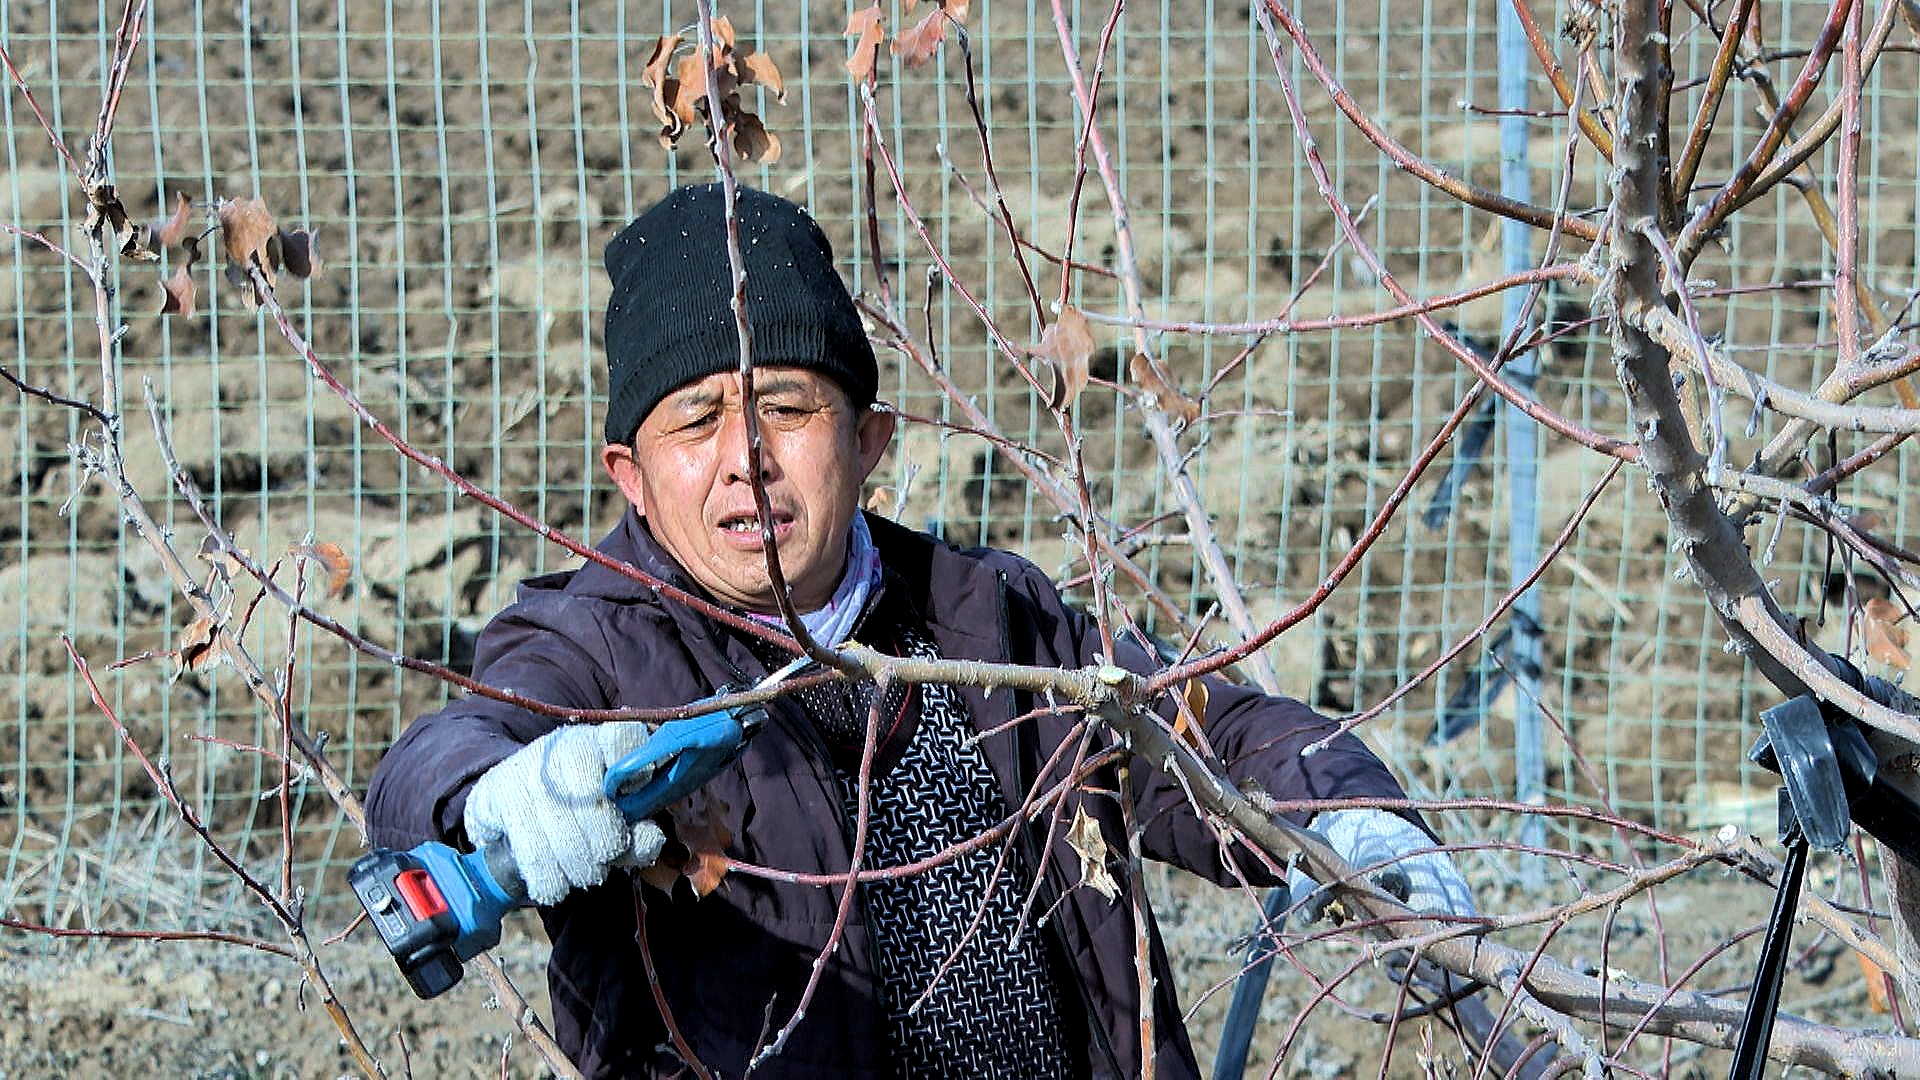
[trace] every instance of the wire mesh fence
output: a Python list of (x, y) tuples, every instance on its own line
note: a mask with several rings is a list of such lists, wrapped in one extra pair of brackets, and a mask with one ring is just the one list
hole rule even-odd
[[(570, 4), (249, 4), (154, 7), (120, 110), (111, 164), (127, 205), (160, 218), (174, 202), (260, 195), (281, 220), (313, 230), (324, 272), (285, 294), (300, 329), (368, 406), (409, 442), (561, 530), (595, 539), (623, 508), (599, 470), (601, 245), (670, 185), (712, 176), (697, 137), (663, 148), (641, 74), (656, 35), (686, 31), (689, 5), (584, 1)], [(1342, 249), (1276, 88), (1274, 52), (1244, 5), (1164, 2), (1128, 7), (1104, 60), (1097, 121), (1110, 133), (1147, 305), (1170, 371), (1206, 401), (1187, 460), (1257, 623), (1277, 617), (1323, 582), (1473, 379), (1408, 321), (1339, 325), (1391, 305), (1370, 270)], [(59, 635), (99, 669), (109, 705), (150, 745), (215, 832), (242, 856), (271, 857), (281, 837), (272, 727), (241, 686), (163, 659), (107, 673), (110, 661), (173, 651), (192, 615), (116, 508), (75, 463), (87, 418), (11, 393), (0, 401), (0, 666), (10, 704), (0, 711), (0, 908), (59, 925), (180, 923), (235, 912), (240, 886), (181, 830), (93, 705)], [(874, 102), (910, 200), (882, 191), (871, 223), (842, 6), (757, 3), (722, 10), (786, 75), (785, 101), (752, 100), (783, 152), (742, 179), (807, 203), (824, 224), (857, 291), (890, 280), (902, 318), (924, 326), (942, 367), (1007, 439), (1046, 450), (1059, 442), (1042, 405), (1002, 359), (956, 281), (1001, 322), (1037, 333), (1013, 248), (985, 183), (987, 159), (967, 95), (975, 93), (1010, 221), (1032, 246), (1107, 267), (1125, 254), (1097, 185), (1075, 179), (1080, 127), (1051, 10), (980, 0), (965, 45), (882, 79)], [(200, 268), (200, 313), (162, 320), (158, 273), (122, 266), (119, 401), (134, 483), (189, 550), (200, 525), (171, 489), (144, 404), (150, 392), (183, 466), (228, 529), (265, 560), (309, 538), (339, 544), (355, 565), (349, 592), (317, 603), (370, 640), (457, 668), (518, 579), (573, 563), (400, 459), (342, 405), (212, 268)], [(1696, 592), (1675, 581), (1664, 514), (1641, 484), (1611, 485), (1541, 583), (1539, 701), (1548, 718), (1547, 799), (1612, 807), (1668, 830), (1771, 822), (1773, 787), (1741, 762), (1771, 691), (1747, 682)], [(1605, 469), (1591, 453), (1546, 440), (1537, 492), (1511, 490), (1507, 415), (1489, 412), (1471, 422), (1344, 588), (1266, 651), (1285, 690), (1336, 716), (1375, 704), (1485, 618), (1514, 575), (1505, 521), (1529, 501), (1546, 546)], [(1304, 4), (1300, 12), (1337, 79), (1396, 140), (1455, 175), (1499, 185), (1495, 3)], [(1009, 546), (1074, 582), (1084, 573), (1059, 515), (987, 440), (916, 422), (881, 471), (900, 519), (957, 542)], [(1307, 111), (1334, 186), (1414, 296), (1437, 296), (1495, 275), (1503, 255), (1496, 226), (1398, 168), (1321, 97)], [(1418, 796), (1508, 798), (1515, 787), (1512, 681), (1496, 634), (1364, 729)], [(1745, 215), (1701, 266), (1733, 291), (1705, 329), (1763, 343), (1770, 377), (1804, 386), (1809, 347), (1835, 334), (1814, 282), (1833, 270), (1806, 212), (1783, 193)], [(1211, 611), (1213, 596), (1130, 400), (1124, 335), (1107, 320), (1079, 416), (1097, 509), (1132, 531), (1139, 561), (1194, 619)], [(399, 731), (446, 691), (283, 620), (259, 619), (248, 633), (262, 656), (292, 656), (286, 690), (356, 787)], [(0, 298), (11, 368), (29, 384), (96, 399), (100, 350), (91, 289), (53, 253), (11, 235)], [(116, 13), (106, 7), (0, 0), (0, 34), (52, 128), (80, 147), (98, 115)], [(1915, 277), (1916, 63), (1901, 53), (1885, 57), (1868, 92), (1876, 140), (1862, 152), (1860, 188), (1873, 219), (1897, 224), (1863, 237), (1867, 278), (1887, 297), (1909, 295)], [(5, 94), (0, 220), (63, 238), (85, 217), (85, 205), (21, 92)], [(1619, 387), (1591, 312), (1550, 292), (1542, 311), (1562, 331), (1541, 354), (1534, 393), (1563, 414), (1607, 431), (1625, 422)], [(316, 788), (295, 776), (296, 877), (317, 897), (336, 898), (359, 839)], [(1567, 168), (1569, 123), (1536, 87), (1525, 162), (1536, 193), (1566, 186), (1575, 213), (1605, 205), (1605, 175)], [(1784, 597), (1815, 611), (1845, 587), (1820, 546), (1791, 536), (1769, 555)], [(906, 414), (961, 424), (955, 402), (891, 355), (883, 395)], [(1896, 539), (1909, 534), (1901, 471), (1849, 492)], [(1082, 272), (1072, 299), (1095, 317), (1125, 315), (1111, 280)], [(1451, 316), (1490, 349), (1503, 328), (1498, 298), (1466, 304)], [(1282, 313), (1311, 331), (1178, 333), (1174, 326), (1271, 320)], [(1721, 130), (1757, 129), (1755, 91), (1735, 83)], [(1703, 66), (1717, 42), (1697, 31), (1675, 40), (1676, 67)], [(1769, 5), (1784, 40), (1825, 5)], [(1092, 55), (1106, 9), (1076, 14), (1079, 48)], [(915, 214), (948, 263), (936, 280)], [(1058, 279), (1059, 267), (1027, 252), (1034, 273)]]

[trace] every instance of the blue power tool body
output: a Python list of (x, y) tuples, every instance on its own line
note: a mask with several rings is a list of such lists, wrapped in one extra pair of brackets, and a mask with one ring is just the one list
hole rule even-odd
[[(424, 999), (438, 996), (461, 980), (464, 962), (499, 943), (504, 916), (515, 909), (531, 905), (518, 869), (503, 843), (465, 854), (441, 842), (428, 842), (404, 851), (377, 848), (355, 861), (348, 879), (368, 916), (415, 993)], [(767, 720), (764, 708), (754, 705), (664, 723), (638, 748), (616, 762), (607, 772), (602, 790), (629, 821), (640, 821), (687, 797), (737, 759), (748, 739)], [(772, 685), (802, 666), (798, 660), (766, 677), (758, 686)]]

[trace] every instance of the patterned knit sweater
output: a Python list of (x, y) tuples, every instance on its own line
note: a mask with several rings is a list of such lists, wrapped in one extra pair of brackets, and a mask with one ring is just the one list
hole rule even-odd
[[(980, 1076), (1067, 1077), (1077, 1071), (1062, 1035), (1060, 995), (1034, 924), (1039, 912), (1024, 912), (1033, 871), (1007, 843), (990, 843), (913, 874), (863, 885), (860, 894), (881, 968), (895, 1075), (922, 1080), (977, 1080)], [(898, 867), (932, 858), (1002, 822), (1009, 810), (985, 758), (969, 739), (975, 733), (963, 697), (952, 687), (932, 684), (891, 688), (878, 717), (880, 740), (870, 787), (864, 870)], [(839, 682), (808, 689), (797, 695), (831, 752), (842, 793), (850, 842), (857, 818), (860, 755), (876, 686)], [(856, 638), (895, 655), (937, 660), (938, 652), (916, 615), (884, 600), (870, 612)]]

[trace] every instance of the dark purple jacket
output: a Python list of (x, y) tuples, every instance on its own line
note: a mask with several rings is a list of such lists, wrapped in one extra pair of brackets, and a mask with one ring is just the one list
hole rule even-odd
[[(475, 677), (540, 701), (578, 708), (677, 706), (766, 671), (736, 635), (619, 574), (590, 563), (579, 570), (531, 579), (478, 640)], [(734, 873), (702, 899), (682, 882), (671, 895), (642, 889), (648, 944), (671, 1017), (702, 1062), (717, 1075), (738, 1077), (758, 1042), (786, 1024), (835, 920), (839, 891)], [(1101, 642), (1092, 620), (1067, 605), (1038, 567), (1002, 551), (960, 549), (870, 516), (890, 589), (904, 589), (945, 658), (1073, 668), (1092, 664)], [(620, 874), (542, 913), (553, 945), (549, 968), (556, 1037), (587, 1077), (667, 1076), (677, 1071), (635, 941), (637, 888)], [(1090, 1076), (1132, 1077), (1140, 1073), (1138, 980), (1127, 876), (1117, 854), (1110, 866), (1123, 892), (1112, 902), (1081, 882), (1082, 866), (1061, 825), (1046, 860), (1036, 910), (1051, 913), (1042, 931), (1066, 1004), (1070, 1046), (1085, 1047)], [(851, 854), (837, 782), (824, 745), (797, 707), (783, 701), (740, 760), (706, 789), (725, 806), (730, 855), (744, 862), (807, 874), (846, 873)], [(374, 843), (402, 849), (429, 839), (463, 845), (462, 812), (468, 786), (488, 768), (554, 726), (554, 721), (485, 699), (469, 697), (412, 723), (375, 771), (367, 801)], [(1208, 698), (1205, 734), (1236, 780), (1254, 782), (1277, 799), (1401, 795), (1385, 766), (1350, 736), (1304, 760), (1298, 750), (1327, 731), (1330, 723), (1301, 704), (1214, 680)], [(829, 1080), (886, 1076), (885, 1014), (868, 931), (857, 906), (811, 1003), (781, 1055), (756, 1071), (765, 1076)], [(1212, 828), (1191, 811), (1177, 783), (1143, 763), (1134, 770), (1144, 853), (1225, 885), (1233, 880)], [(1021, 805), (1042, 764), (1074, 730), (1073, 717), (1047, 713), (981, 741), (1010, 807)], [(1199, 1075), (1159, 934), (1149, 924), (1155, 992), (1156, 1076), (1168, 1080)], [(630, 511), (599, 549), (684, 587), (687, 579)], [(1068, 799), (1098, 821), (1111, 853), (1126, 852), (1125, 833), (1110, 774)], [(966, 689), (973, 721), (983, 731), (1001, 728), (1035, 706), (1024, 694)], [(1019, 836), (1033, 867), (1049, 832), (1044, 816)], [(1235, 860), (1254, 884), (1279, 883), (1242, 852)], [(1140, 671), (1153, 666), (1144, 650), (1122, 649), (1121, 663)]]

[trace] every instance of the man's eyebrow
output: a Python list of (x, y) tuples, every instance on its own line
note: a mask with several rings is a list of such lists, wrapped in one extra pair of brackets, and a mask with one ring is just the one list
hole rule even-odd
[[(664, 402), (678, 410), (691, 411), (713, 407), (720, 404), (725, 396), (724, 391), (701, 386), (692, 386), (670, 395)], [(807, 393), (811, 391), (811, 384), (801, 377), (791, 374), (779, 373), (766, 375), (756, 379), (755, 388), (756, 396), (763, 398), (769, 395)]]
[(755, 386), (756, 395), (763, 396), (769, 394), (804, 392), (810, 389), (810, 384), (800, 377), (788, 374), (769, 375), (763, 379), (756, 379)]
[(689, 410), (708, 407), (717, 404), (723, 397), (722, 392), (702, 387), (690, 387), (669, 396), (668, 403), (677, 408)]

